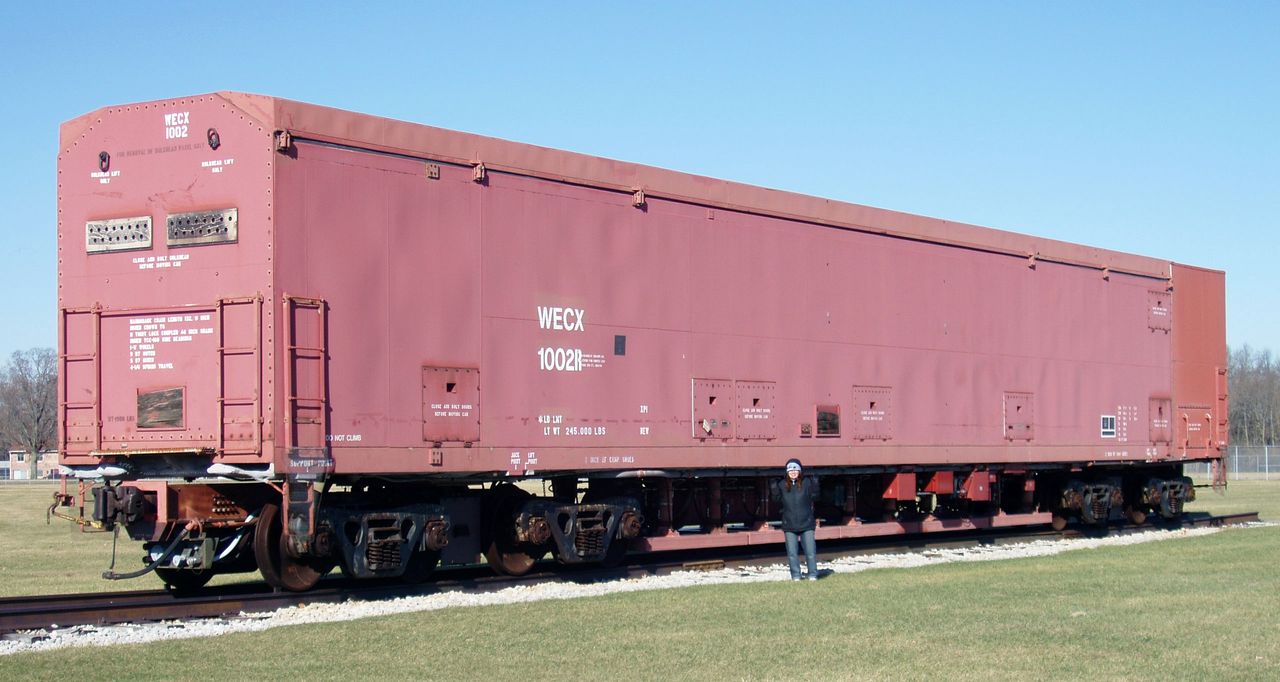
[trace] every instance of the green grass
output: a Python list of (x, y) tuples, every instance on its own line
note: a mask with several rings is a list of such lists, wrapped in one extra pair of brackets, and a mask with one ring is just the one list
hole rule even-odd
[[(109, 534), (80, 534), (73, 525), (57, 519), (46, 525), (45, 513), (58, 486), (47, 482), (0, 484), (0, 596), (87, 590), (91, 582), (103, 583), (97, 577), (107, 565), (104, 557), (109, 557), (111, 539)], [(86, 577), (86, 571), (91, 571), (91, 577)]]
[[(65, 651), (0, 657), (0, 678), (63, 679), (93, 671), (94, 677), (144, 679), (403, 679), (647, 679), (673, 677), (683, 679), (989, 679), (1280, 679), (1280, 575), (1280, 527), (1229, 531), (1205, 537), (1067, 553), (1053, 557), (835, 575), (818, 582), (712, 586), (530, 604), (460, 609), (175, 642)], [(1265, 518), (1280, 519), (1280, 482), (1239, 482), (1223, 499), (1204, 489), (1193, 508), (1218, 512), (1257, 508)]]
[(1258, 511), (1261, 519), (1271, 521), (1280, 521), (1280, 473), (1268, 481), (1254, 480), (1231, 481), (1224, 491), (1215, 491), (1209, 488), (1201, 488), (1197, 490), (1197, 500), (1186, 507), (1191, 511), (1202, 511), (1218, 514), (1240, 513), (1250, 511)]

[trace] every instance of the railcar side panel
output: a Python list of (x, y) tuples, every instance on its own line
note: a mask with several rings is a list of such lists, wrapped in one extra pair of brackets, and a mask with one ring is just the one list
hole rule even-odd
[[(300, 141), (281, 174), (281, 232), (282, 248), (280, 289), (324, 299), (330, 312), (328, 341), (331, 441), (339, 471), (528, 471), (585, 468), (767, 466), (778, 448), (800, 449), (822, 465), (1159, 459), (1169, 454), (1149, 429), (1152, 401), (1169, 395), (1169, 331), (1149, 325), (1148, 303), (1160, 280), (859, 232), (655, 199), (641, 210), (624, 194), (499, 173), (475, 183), (472, 170), (442, 164), (430, 179), (419, 160)], [(423, 369), (476, 371), (479, 398), (437, 403), (424, 399)], [(740, 437), (737, 424), (750, 418), (737, 403), (735, 381), (772, 385), (767, 438)], [(854, 396), (869, 387), (893, 401), (892, 427), (879, 438), (856, 438), (854, 421), (880, 418), (873, 400), (862, 406)], [(475, 439), (424, 438), (436, 412), (479, 421)], [(726, 382), (725, 395), (694, 395), (699, 380)], [(699, 415), (714, 399), (724, 411), (709, 431)], [(822, 432), (820, 410), (839, 421)], [(429, 450), (450, 451), (432, 465)]]
[[(419, 158), (299, 140), (282, 152), (272, 149), (271, 129), (215, 96), (111, 110), (111, 145), (91, 125), (63, 152), (65, 167), (93, 166), (97, 146), (117, 160), (90, 192), (63, 189), (64, 428), (69, 456), (154, 443), (169, 448), (212, 448), (226, 458), (250, 461), (267, 449), (283, 464), (286, 439), (274, 436), (324, 413), (323, 433), (310, 437), (334, 447), (340, 470), (416, 472), (508, 469), (512, 452), (539, 457), (537, 466), (762, 466), (777, 458), (772, 448), (800, 448), (825, 464), (903, 463), (936, 446), (932, 462), (1157, 459), (1169, 456), (1166, 440), (1202, 449), (1210, 439), (1164, 436), (1161, 429), (1195, 433), (1208, 407), (1205, 435), (1219, 429), (1226, 382), (1176, 321), (1201, 315), (1217, 294), (1200, 285), (1221, 274), (1182, 268), (1187, 286), (1162, 299), (1165, 281), (663, 199), (635, 206), (629, 194), (496, 171), (476, 183), (474, 169), (450, 163), (428, 164)], [(67, 246), (73, 221), (149, 215), (153, 221), (216, 207), (236, 207), (242, 234), (230, 245), (158, 245), (150, 250), (91, 253)], [(157, 147), (149, 122), (176, 108), (225, 138), (217, 152), (199, 140)], [(295, 336), (316, 310), (281, 307), (283, 296), (323, 302), (326, 327), (316, 336), (324, 360), (316, 370)], [(737, 402), (737, 381), (768, 386), (772, 406), (754, 415)], [(1167, 300), (1185, 359), (1171, 361), (1169, 325), (1150, 324), (1152, 301)], [(694, 395), (697, 382), (725, 381), (732, 396)], [(137, 429), (139, 399), (168, 416)], [(462, 433), (431, 426), (439, 419), (477, 422)], [(767, 422), (764, 439), (737, 425), (752, 418)], [(1180, 415), (1173, 427), (1162, 426), (1165, 401)], [(223, 387), (183, 379), (221, 374)], [(144, 343), (154, 331), (184, 341)], [(100, 380), (128, 399), (97, 394)], [(890, 421), (867, 439), (864, 422)], [(626, 448), (603, 462), (591, 450)], [(456, 452), (431, 465), (428, 450)], [(717, 428), (706, 430), (706, 410), (717, 411)], [(235, 303), (262, 296), (261, 311)], [(187, 190), (155, 193), (150, 187), (180, 185)], [(171, 414), (180, 395), (182, 427)]]
[[(480, 369), (480, 235), (477, 212), (478, 189), (469, 181), (469, 170), (446, 166), (439, 179), (427, 180), (422, 161), (298, 141), (287, 161), (282, 162), (279, 187), (280, 263), (279, 285), (281, 292), (323, 300), (327, 311), (326, 354), (328, 365), (327, 401), (331, 413), (329, 445), (350, 457), (338, 457), (338, 467), (378, 466), (376, 453), (387, 448), (416, 450), (403, 470), (419, 470), (427, 466), (423, 422), (443, 410), (424, 403), (424, 367)], [(470, 405), (468, 416), (479, 421), (479, 405)], [(276, 407), (285, 410), (282, 396)]]

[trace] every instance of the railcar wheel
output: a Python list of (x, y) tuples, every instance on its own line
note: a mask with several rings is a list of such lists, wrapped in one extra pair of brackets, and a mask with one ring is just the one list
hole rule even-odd
[(546, 553), (545, 549), (518, 542), (515, 536), (515, 517), (523, 503), (532, 495), (511, 485), (501, 485), (491, 489), (486, 498), (489, 509), (487, 528), (487, 539), (484, 554), (492, 570), (501, 575), (518, 576), (528, 573), (537, 561)]
[(1136, 507), (1128, 507), (1126, 510), (1126, 516), (1131, 523), (1137, 525), (1141, 525), (1146, 522), (1148, 515), (1147, 510)]
[(1062, 531), (1067, 527), (1068, 521), (1065, 516), (1054, 513), (1051, 519), (1051, 527), (1056, 531)]
[(209, 582), (215, 573), (209, 570), (197, 571), (157, 568), (155, 572), (170, 590), (176, 593), (189, 593), (197, 590)]
[(319, 580), (333, 566), (312, 560), (301, 560), (290, 556), (285, 546), (285, 540), (283, 536), (283, 524), (279, 521), (280, 509), (277, 504), (267, 504), (262, 509), (255, 531), (253, 546), (259, 569), (267, 583), (277, 588), (297, 592), (309, 590), (314, 587)]

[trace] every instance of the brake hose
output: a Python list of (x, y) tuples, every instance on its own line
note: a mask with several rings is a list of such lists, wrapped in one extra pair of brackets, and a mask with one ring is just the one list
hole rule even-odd
[(142, 576), (154, 570), (162, 563), (166, 561), (175, 553), (182, 541), (186, 539), (193, 524), (188, 524), (154, 561), (149, 563), (141, 569), (127, 573), (117, 573), (112, 570), (105, 571), (102, 576), (105, 580), (117, 580), (130, 579)]

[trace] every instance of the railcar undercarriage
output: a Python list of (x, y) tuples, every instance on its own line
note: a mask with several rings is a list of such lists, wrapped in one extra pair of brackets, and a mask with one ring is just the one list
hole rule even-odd
[[(143, 568), (121, 574), (110, 570), (103, 576), (117, 580), (153, 571), (173, 590), (195, 590), (217, 574), (258, 571), (274, 588), (307, 591), (335, 566), (351, 579), (394, 578), (412, 582), (425, 581), (437, 565), (488, 564), (497, 574), (522, 575), (548, 554), (561, 563), (617, 563), (627, 553), (781, 542), (782, 536), (772, 525), (779, 513), (768, 492), (774, 472), (643, 472), (579, 472), (532, 480), (458, 480), (446, 484), (421, 479), (343, 478), (304, 481), (292, 476), (279, 483), (230, 482), (172, 484), (161, 481), (111, 482), (80, 490), (92, 494), (92, 521), (79, 520), (107, 531), (121, 528), (144, 545)], [(905, 470), (820, 469), (819, 540), (1047, 523), (1060, 530), (1072, 519), (1101, 528), (1114, 521), (1145, 522), (1150, 514), (1176, 522), (1185, 503), (1195, 499), (1195, 487), (1178, 465), (1084, 469), (1067, 467)], [(65, 507), (76, 502), (64, 489), (53, 508)]]

